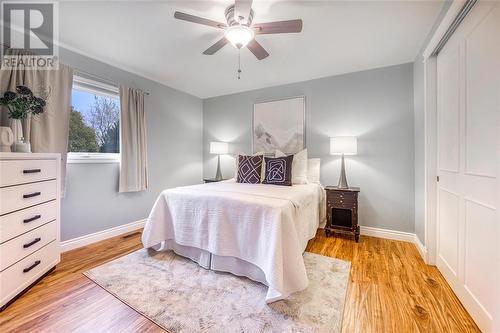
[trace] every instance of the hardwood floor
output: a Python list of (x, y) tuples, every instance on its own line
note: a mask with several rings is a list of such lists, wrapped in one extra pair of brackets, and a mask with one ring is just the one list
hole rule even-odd
[[(480, 332), (436, 268), (425, 265), (413, 244), (361, 236), (359, 244), (343, 236), (327, 238), (320, 231), (314, 240), (310, 241), (307, 251), (351, 261), (352, 265), (343, 322), (343, 332)], [(133, 233), (123, 237), (117, 237), (63, 254), (62, 261), (54, 271), (0, 314), (0, 332), (162, 332), (162, 329), (130, 308), (85, 277), (82, 272), (142, 247), (139, 233)]]
[(362, 236), (357, 244), (348, 238), (327, 238), (319, 231), (316, 238), (310, 241), (307, 251), (351, 261), (352, 265), (343, 320), (343, 332), (479, 332), (478, 328), (435, 266), (426, 266), (414, 244)]

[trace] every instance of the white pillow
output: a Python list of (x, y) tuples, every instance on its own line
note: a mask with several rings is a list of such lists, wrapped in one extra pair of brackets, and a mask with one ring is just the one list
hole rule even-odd
[(308, 160), (307, 179), (309, 183), (321, 184), (320, 183), (320, 158), (313, 158)]
[[(308, 180), (307, 175), (308, 171), (308, 161), (307, 148), (294, 155), (292, 163), (292, 184), (307, 184)], [(283, 157), (287, 155), (282, 152), (276, 149), (275, 157)]]

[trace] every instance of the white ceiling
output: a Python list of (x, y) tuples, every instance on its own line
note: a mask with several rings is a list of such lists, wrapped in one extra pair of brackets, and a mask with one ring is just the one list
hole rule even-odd
[(222, 36), (222, 32), (217, 29), (174, 19), (173, 15), (176, 10), (224, 22), (224, 9), (234, 1), (229, 0), (211, 1), (70, 1), (60, 3), (60, 16), (59, 27), (61, 44), (92, 57), (202, 98), (209, 97), (357, 71), (410, 62), (414, 60), (441, 8), (443, 3), (439, 1), (254, 1), (253, 8), (255, 12), (254, 23), (301, 18), (303, 22), (303, 31), (299, 34), (260, 35), (256, 38), (271, 55), (259, 62), (247, 48), (241, 51), (242, 76), (239, 81), (236, 76), (238, 51), (229, 44), (212, 56), (202, 55), (203, 51)]

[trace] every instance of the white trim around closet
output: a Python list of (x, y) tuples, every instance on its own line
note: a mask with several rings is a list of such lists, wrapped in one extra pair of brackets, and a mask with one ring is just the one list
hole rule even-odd
[(437, 209), (436, 205), (437, 199), (437, 128), (437, 68), (436, 57), (432, 53), (466, 2), (465, 0), (454, 0), (446, 14), (423, 52), (424, 72), (424, 118), (425, 126), (424, 131), (425, 141), (424, 162), (425, 166), (424, 203), (424, 221), (426, 250), (423, 257), (425, 262), (429, 265), (436, 265), (436, 232), (437, 224), (436, 219)]
[(440, 24), (434, 33), (434, 34), (430, 40), (423, 53), (424, 60), (430, 57), (432, 53), (435, 49), (456, 17), (459, 13), (466, 2), (465, 0), (453, 0), (453, 2), (450, 6), (446, 14), (443, 18)]

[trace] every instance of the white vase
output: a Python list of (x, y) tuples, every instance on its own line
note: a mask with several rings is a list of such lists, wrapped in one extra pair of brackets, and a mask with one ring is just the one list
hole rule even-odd
[(12, 148), (12, 151), (16, 152), (16, 144), (22, 142), (23, 134), (22, 124), (20, 119), (11, 119), (11, 123), (10, 126), (13, 133), (14, 141)]
[(21, 140), (23, 137), (23, 133), (22, 124), (20, 119), (11, 119), (11, 123), (10, 126), (14, 136), (14, 143), (21, 142)]

